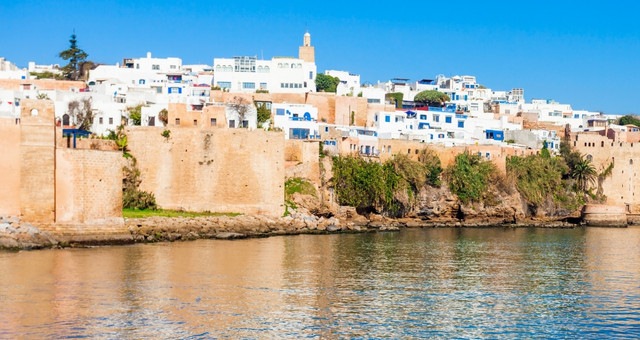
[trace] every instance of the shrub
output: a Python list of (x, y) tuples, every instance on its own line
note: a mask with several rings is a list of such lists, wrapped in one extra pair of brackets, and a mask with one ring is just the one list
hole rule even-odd
[(463, 203), (476, 202), (480, 202), (487, 191), (491, 174), (497, 172), (494, 164), (484, 160), (478, 155), (465, 152), (456, 156), (453, 164), (447, 168), (446, 175), (451, 192), (457, 196)]

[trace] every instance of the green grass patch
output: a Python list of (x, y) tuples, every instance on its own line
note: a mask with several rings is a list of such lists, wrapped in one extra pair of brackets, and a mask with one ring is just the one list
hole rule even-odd
[(159, 217), (191, 217), (214, 216), (228, 216), (233, 217), (241, 215), (240, 213), (223, 213), (201, 212), (178, 211), (176, 210), (165, 210), (161, 209), (157, 210), (142, 210), (124, 208), (123, 211), (123, 218), (136, 218)]
[(317, 198), (317, 193), (315, 188), (313, 184), (306, 180), (301, 178), (292, 178), (288, 179), (285, 183), (285, 199), (289, 200), (294, 193), (299, 193), (305, 195), (311, 195)]

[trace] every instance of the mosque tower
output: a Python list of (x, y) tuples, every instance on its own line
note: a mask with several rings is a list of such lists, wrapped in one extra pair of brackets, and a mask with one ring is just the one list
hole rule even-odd
[(303, 46), (299, 46), (299, 59), (301, 59), (305, 61), (306, 62), (315, 63), (315, 50), (313, 46), (311, 46), (311, 36), (307, 31), (304, 35), (303, 42)]

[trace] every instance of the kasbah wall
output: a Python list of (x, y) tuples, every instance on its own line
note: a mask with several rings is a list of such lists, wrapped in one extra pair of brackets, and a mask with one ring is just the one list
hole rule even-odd
[(640, 187), (638, 174), (640, 165), (640, 138), (629, 140), (625, 138), (619, 138), (614, 135), (604, 136), (597, 133), (581, 133), (570, 135), (570, 142), (575, 149), (587, 157), (592, 157), (592, 163), (595, 167), (596, 172), (600, 173), (613, 162), (612, 174), (603, 181), (603, 192), (607, 197), (607, 204), (618, 205), (626, 205), (628, 213), (640, 214), (640, 192), (636, 192)]
[(64, 149), (56, 148), (57, 143), (61, 143), (61, 132), (54, 127), (54, 107), (52, 101), (23, 99), (21, 103), (21, 119), (0, 119), (2, 159), (0, 167), (0, 215), (19, 217), (21, 222), (30, 223), (67, 241), (92, 239), (97, 240), (101, 238), (127, 234), (122, 217), (121, 166), (121, 153), (114, 151), (104, 151), (85, 149)]
[(131, 127), (126, 130), (130, 152), (136, 158), (142, 181), (140, 189), (154, 193), (157, 202), (160, 208), (193, 211), (203, 211), (229, 213), (260, 214), (277, 217), (284, 213), (284, 140), (282, 133), (259, 130), (213, 128), (209, 127), (187, 127), (169, 126), (170, 137), (166, 138), (161, 135), (160, 129), (152, 127)]

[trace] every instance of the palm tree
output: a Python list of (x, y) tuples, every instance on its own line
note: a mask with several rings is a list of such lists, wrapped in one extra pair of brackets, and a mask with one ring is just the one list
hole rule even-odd
[(571, 177), (576, 180), (577, 188), (585, 192), (596, 182), (598, 175), (590, 159), (586, 158), (582, 155), (580, 155), (571, 172)]

